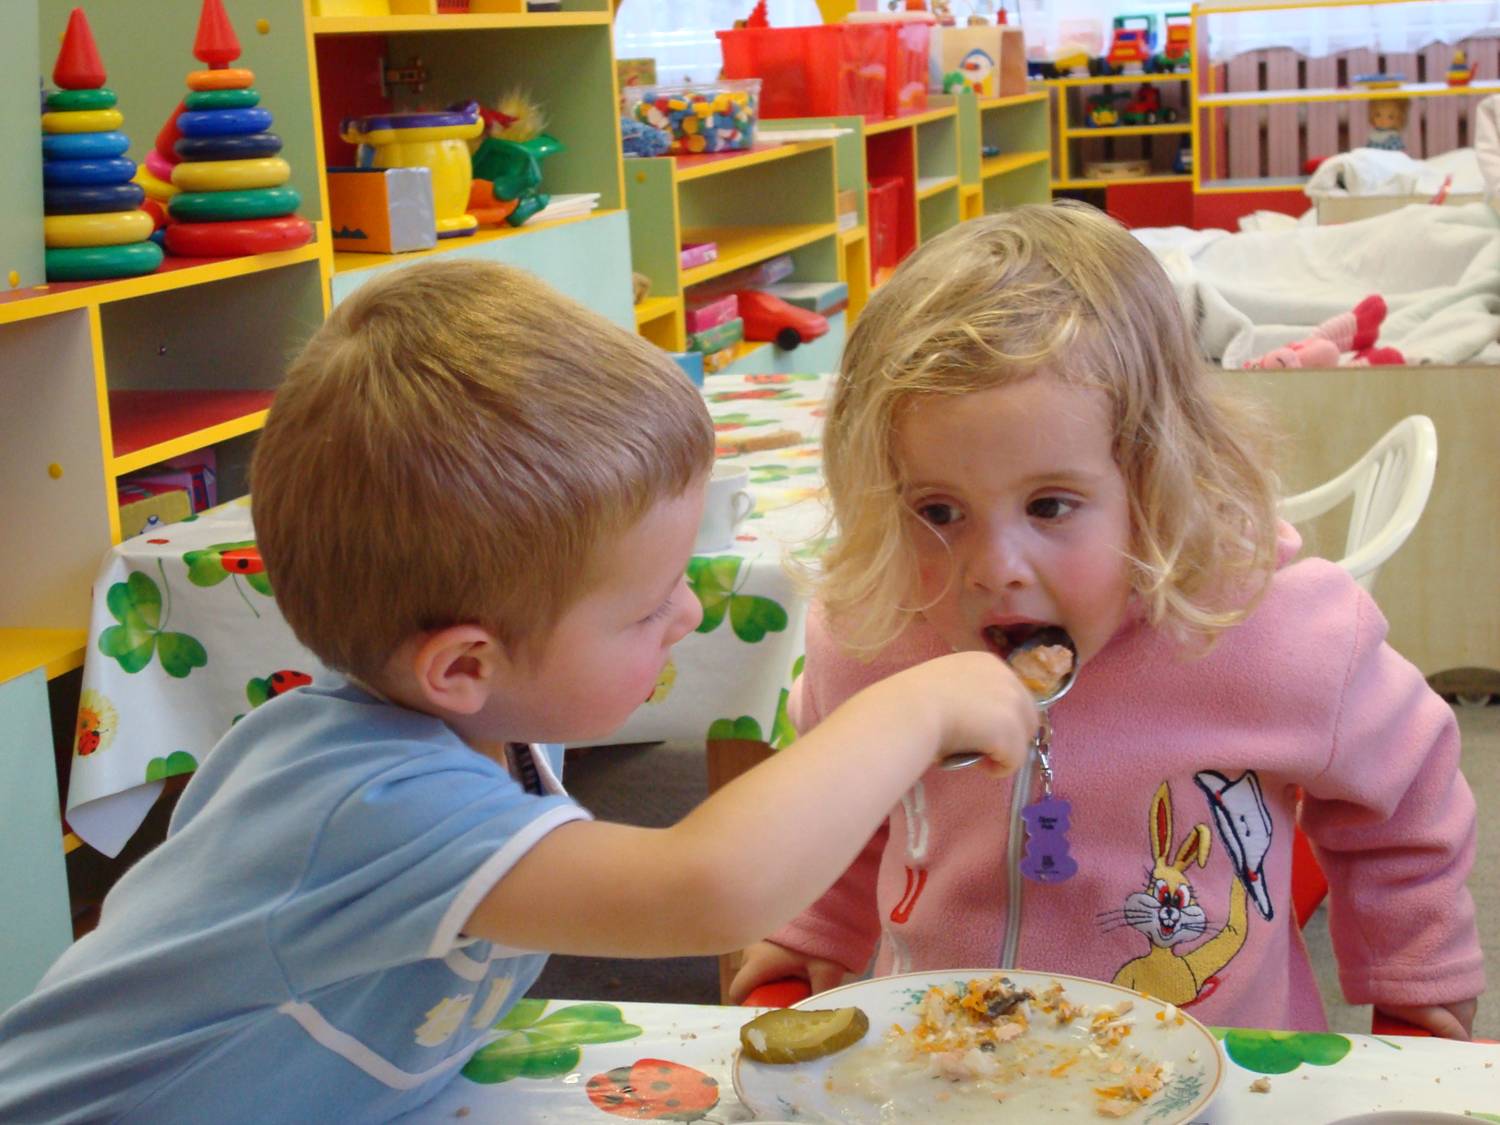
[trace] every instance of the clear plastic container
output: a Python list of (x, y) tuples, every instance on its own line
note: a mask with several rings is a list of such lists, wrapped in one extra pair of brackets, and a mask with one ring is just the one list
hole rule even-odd
[(668, 132), (672, 139), (669, 151), (674, 155), (702, 154), (747, 149), (751, 147), (760, 110), (761, 79), (751, 78), (742, 80), (727, 79), (714, 83), (626, 87), (623, 93), (626, 116)]

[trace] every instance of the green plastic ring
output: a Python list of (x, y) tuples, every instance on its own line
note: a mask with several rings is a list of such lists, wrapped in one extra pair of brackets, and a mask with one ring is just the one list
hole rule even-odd
[(193, 91), (185, 95), (184, 102), (186, 109), (191, 111), (256, 107), (260, 100), (259, 92), (253, 88)]
[(282, 186), (268, 188), (215, 192), (182, 193), (172, 197), (168, 205), (172, 219), (183, 222), (216, 221), (281, 217), (294, 213), (300, 204), (300, 195), (294, 188)]
[(80, 281), (137, 276), (152, 272), (163, 262), (163, 251), (154, 241), (147, 241), (111, 246), (67, 248), (50, 248), (45, 250), (45, 271), (48, 282)]
[(80, 111), (110, 109), (117, 105), (118, 98), (115, 92), (107, 88), (102, 87), (93, 89), (60, 90), (49, 94), (45, 102), (49, 110), (60, 111)]

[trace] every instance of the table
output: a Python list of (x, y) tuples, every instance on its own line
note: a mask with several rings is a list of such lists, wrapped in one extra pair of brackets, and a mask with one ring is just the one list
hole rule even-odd
[[(96, 580), (66, 814), (77, 836), (106, 855), (115, 856), (138, 827), (169, 777), (190, 773), (238, 717), (285, 690), (328, 673), (296, 640), (276, 608), (255, 544), (248, 497), (125, 541), (108, 551)], [(783, 707), (803, 645), (807, 605), (783, 563), (794, 554), (815, 550), (806, 542), (822, 525), (820, 446), (822, 406), (832, 378), (825, 374), (709, 375), (703, 391), (723, 444), (720, 459), (747, 465), (757, 506), (730, 550), (691, 560), (688, 579), (705, 607), (699, 630), (680, 642), (656, 692), (609, 741), (728, 740), (782, 744), (791, 737)], [(727, 446), (745, 435), (770, 432), (801, 436), (795, 445), (739, 454)]]
[[(735, 1095), (731, 1074), (740, 1025), (763, 1009), (636, 1003), (615, 1004), (525, 999), (501, 1022), (502, 1038), (480, 1051), (448, 1089), (410, 1120), (478, 1125), (501, 1122), (606, 1124), (612, 1114), (591, 1101), (590, 1088), (601, 1100), (629, 1080), (648, 1105), (630, 1112), (618, 1104), (612, 1118), (738, 1123), (755, 1119)], [(1236, 1030), (1219, 1033), (1230, 1060), (1219, 1095), (1197, 1121), (1219, 1125), (1272, 1121), (1318, 1125), (1361, 1114), (1399, 1110), (1472, 1114), (1479, 1120), (1500, 1120), (1500, 1045), (1468, 1044), (1421, 1038), (1390, 1039), (1364, 1035), (1315, 1035)], [(1270, 1089), (1253, 1093), (1250, 1085), (1264, 1077)], [(673, 1096), (683, 1104), (671, 1109), (664, 1103)]]

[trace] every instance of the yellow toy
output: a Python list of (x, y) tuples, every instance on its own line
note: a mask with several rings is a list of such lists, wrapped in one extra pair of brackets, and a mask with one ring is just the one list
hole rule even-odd
[(1450, 87), (1464, 87), (1470, 84), (1475, 74), (1476, 64), (1467, 62), (1466, 53), (1461, 48), (1455, 51), (1448, 69), (1446, 81)]
[(345, 141), (360, 147), (356, 163), (362, 168), (426, 167), (431, 171), (436, 231), (439, 238), (471, 235), (477, 229), (478, 221), (467, 210), (473, 173), (468, 141), (480, 136), (485, 127), (476, 102), (470, 102), (445, 111), (388, 114), (345, 120), (339, 134)]

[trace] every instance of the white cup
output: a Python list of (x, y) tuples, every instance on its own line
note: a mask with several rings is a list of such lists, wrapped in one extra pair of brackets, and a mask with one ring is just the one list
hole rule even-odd
[(702, 518), (694, 546), (694, 554), (702, 554), (725, 550), (732, 545), (738, 529), (754, 508), (754, 499), (747, 489), (749, 473), (747, 468), (716, 464), (712, 476), (706, 486), (706, 499)]

